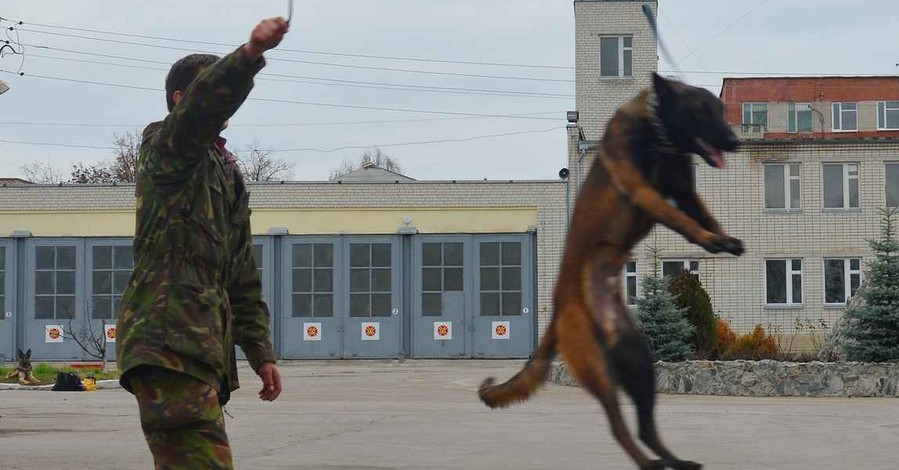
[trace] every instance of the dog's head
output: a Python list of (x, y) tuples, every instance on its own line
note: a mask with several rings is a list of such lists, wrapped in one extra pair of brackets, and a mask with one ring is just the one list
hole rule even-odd
[(657, 113), (668, 133), (669, 140), (683, 153), (694, 153), (700, 156), (711, 166), (722, 169), (725, 165), (724, 152), (737, 150), (740, 140), (725, 120), (724, 107), (721, 101), (707, 90), (664, 78), (653, 73), (653, 86), (658, 102)]
[(18, 363), (17, 368), (25, 369), (29, 369), (31, 366), (31, 353), (32, 355), (31, 349), (28, 349), (27, 352), (23, 352), (20, 348), (17, 355)]

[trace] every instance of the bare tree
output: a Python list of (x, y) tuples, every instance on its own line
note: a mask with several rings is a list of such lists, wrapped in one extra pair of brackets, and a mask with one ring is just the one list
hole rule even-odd
[(48, 160), (47, 162), (35, 161), (21, 166), (20, 169), (23, 172), (25, 179), (34, 183), (43, 184), (54, 184), (62, 182), (63, 180), (62, 172), (51, 165)]
[(243, 176), (246, 180), (256, 182), (290, 180), (294, 175), (294, 164), (278, 158), (273, 158), (271, 148), (263, 149), (259, 140), (254, 138), (249, 146), (242, 150), (236, 152)]
[(105, 184), (117, 182), (110, 170), (109, 165), (105, 162), (95, 163), (87, 165), (81, 162), (76, 162), (73, 166), (69, 182), (76, 184)]
[(347, 174), (362, 168), (369, 163), (373, 164), (379, 168), (397, 173), (402, 173), (402, 169), (398, 161), (384, 152), (380, 148), (376, 147), (370, 150), (366, 150), (357, 162), (347, 161), (342, 162), (336, 169), (331, 170), (330, 180), (336, 180)]
[(94, 184), (131, 183), (135, 182), (141, 142), (138, 131), (127, 131), (124, 135), (114, 134), (114, 148), (112, 160), (88, 164), (77, 162), (73, 166), (69, 182), (76, 184)]
[(108, 344), (106, 338), (105, 328), (102, 320), (99, 330), (94, 327), (95, 320), (87, 317), (82, 323), (80, 328), (76, 328), (74, 324), (73, 319), (69, 319), (68, 325), (63, 332), (63, 338), (74, 341), (85, 354), (94, 359), (101, 361), (103, 372), (107, 372), (107, 352)]
[(123, 135), (114, 134), (114, 145), (116, 149), (114, 152), (114, 159), (108, 168), (111, 174), (117, 182), (128, 183), (135, 183), (140, 152), (141, 136), (138, 131), (128, 131)]

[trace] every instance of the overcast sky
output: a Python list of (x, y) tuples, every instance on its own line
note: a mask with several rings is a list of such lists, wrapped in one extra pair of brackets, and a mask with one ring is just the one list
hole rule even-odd
[[(247, 146), (254, 137), (275, 150), (378, 146), (400, 161), (409, 176), (420, 179), (552, 179), (566, 163), (564, 111), (574, 108), (574, 24), (572, 0), (297, 0), (292, 30), (280, 47), (308, 52), (272, 51), (264, 73), (292, 76), (258, 81), (251, 97), (353, 106), (459, 113), (434, 114), (249, 101), (237, 112), (225, 134), (233, 150)], [(18, 36), (25, 45), (24, 77), (0, 73), (12, 89), (0, 97), (0, 140), (108, 147), (115, 132), (140, 129), (165, 115), (164, 79), (169, 64), (190, 51), (228, 52), (229, 47), (118, 36), (58, 28), (65, 27), (240, 45), (261, 18), (287, 14), (287, 0), (89, 0), (0, 0), (0, 17), (26, 22)], [(830, 0), (660, 0), (660, 32), (688, 81), (718, 91), (722, 77), (742, 72), (793, 74), (896, 74), (899, 61), (899, 2), (888, 0), (853, 2)], [(110, 150), (0, 143), (0, 176), (21, 176), (20, 165), (39, 159), (67, 171), (74, 161), (91, 162), (109, 158)], [(358, 158), (363, 150), (347, 149), (326, 153), (307, 150), (279, 152), (279, 156), (295, 163), (297, 180), (325, 179), (342, 160)], [(554, 66), (559, 68), (532, 68), (409, 61), (316, 54), (307, 51), (463, 61)], [(444, 88), (438, 92), (354, 87), (383, 83)], [(511, 133), (520, 135), (426, 145), (390, 146), (399, 143), (469, 138)], [(546, 81), (399, 72), (394, 69), (538, 79)], [(35, 75), (154, 89), (144, 90), (44, 79)], [(20, 57), (6, 54), (0, 61), (1, 70), (19, 71)], [(513, 92), (515, 96), (461, 92), (447, 93), (446, 87)], [(153, 47), (66, 37), (59, 33), (162, 46)], [(542, 119), (481, 118), (466, 115), (531, 115)], [(129, 68), (82, 61), (122, 64), (143, 68)], [(371, 83), (327, 82), (322, 79)], [(663, 60), (661, 70), (673, 69)]]

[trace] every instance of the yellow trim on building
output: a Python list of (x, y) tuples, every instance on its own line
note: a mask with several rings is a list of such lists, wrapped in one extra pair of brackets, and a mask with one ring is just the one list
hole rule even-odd
[[(538, 226), (538, 209), (534, 207), (514, 208), (429, 208), (391, 209), (373, 208), (336, 209), (254, 209), (251, 222), (254, 234), (265, 235), (271, 227), (287, 228), (291, 235), (371, 234), (395, 234), (405, 225), (404, 218), (408, 216), (411, 220), (408, 225), (417, 229), (419, 233), (436, 234), (469, 233), (521, 233)], [(81, 212), (0, 212), (0, 237), (9, 236), (14, 230), (28, 230), (36, 237), (131, 237), (134, 233), (135, 218), (133, 211), (85, 211)]]

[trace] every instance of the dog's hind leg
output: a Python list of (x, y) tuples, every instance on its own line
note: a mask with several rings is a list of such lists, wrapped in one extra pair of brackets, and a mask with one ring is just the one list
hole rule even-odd
[(619, 379), (624, 389), (632, 399), (637, 409), (640, 440), (661, 458), (666, 467), (681, 470), (697, 470), (702, 468), (701, 464), (694, 462), (680, 460), (663, 444), (657, 430), (655, 421), (654, 412), (656, 396), (655, 389), (655, 377), (653, 369), (651, 353), (644, 337), (634, 330), (633, 332), (622, 335), (618, 344), (610, 353), (619, 375)]
[(619, 444), (638, 465), (642, 469), (647, 470), (664, 469), (662, 462), (650, 460), (638, 446), (628, 429), (622, 415), (617, 396), (617, 387), (606, 360), (606, 353), (596, 338), (597, 332), (595, 323), (584, 313), (564, 315), (560, 318), (560, 327), (568, 332), (567, 338), (559, 343), (559, 349), (572, 376), (592, 395), (601, 403), (608, 417), (613, 435)]

